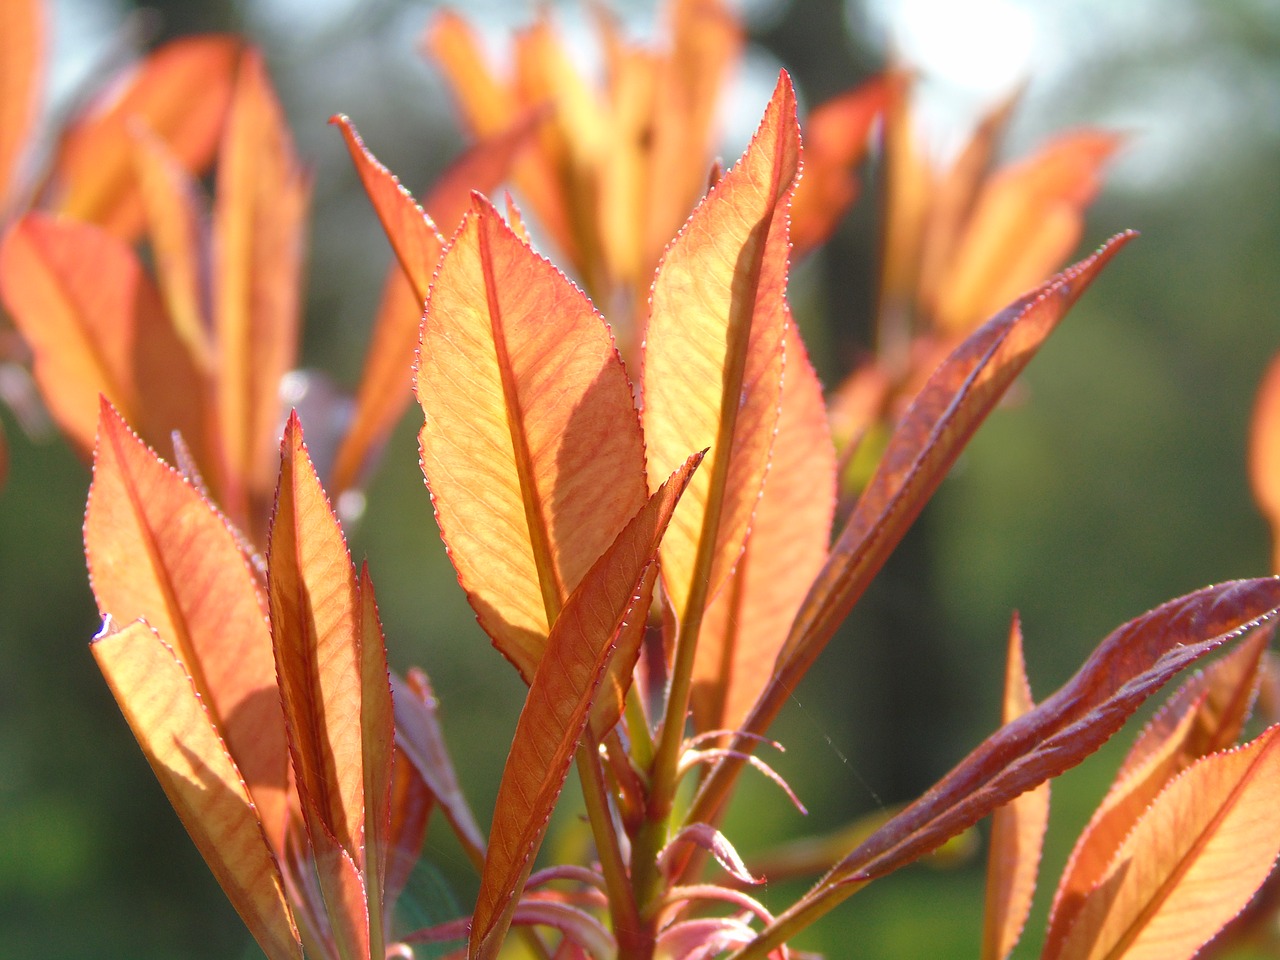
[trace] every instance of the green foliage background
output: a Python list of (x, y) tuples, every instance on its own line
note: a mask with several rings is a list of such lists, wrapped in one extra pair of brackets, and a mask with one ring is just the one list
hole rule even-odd
[[(1250, 503), (1243, 466), (1247, 418), (1262, 367), (1280, 345), (1280, 190), (1280, 15), (1262, 2), (1133, 4), (1144, 13), (1122, 20), (1100, 16), (1104, 4), (1073, 0), (1057, 16), (1124, 33), (1083, 49), (1050, 90), (1032, 85), (1014, 137), (1018, 150), (1071, 123), (1111, 123), (1131, 130), (1131, 156), (1089, 216), (1088, 246), (1127, 226), (1144, 232), (1099, 281), (1031, 367), (1018, 399), (986, 426), (776, 729), (789, 751), (776, 764), (813, 811), (804, 822), (771, 787), (749, 779), (727, 830), (745, 852), (912, 798), (993, 727), (1009, 613), (1022, 610), (1033, 689), (1039, 697), (1056, 687), (1111, 628), (1168, 598), (1210, 582), (1268, 572), (1268, 534)], [(0, 954), (47, 958), (251, 957), (244, 931), (171, 813), (85, 649), (98, 623), (83, 571), (79, 530), (89, 472), (55, 439), (29, 440), (5, 411), (13, 462), (0, 516)], [(200, 29), (241, 29), (263, 44), (317, 188), (304, 359), (349, 385), (355, 378), (388, 251), (326, 117), (349, 112), (376, 153), (411, 186), (424, 186), (459, 144), (438, 80), (410, 51), (429, 4), (369, 1), (313, 30), (305, 3), (262, 4), (167, 0), (149, 21), (164, 36)], [(482, 820), (487, 817), (523, 688), (478, 631), (444, 557), (418, 471), (411, 416), (394, 439), (369, 493), (369, 514), (351, 536), (353, 552), (371, 561), (395, 667), (421, 664), (432, 673), (465, 785)], [(944, 871), (919, 866), (878, 884), (845, 905), (805, 943), (834, 957), (974, 957), (982, 920), (980, 862)], [(857, 82), (885, 57), (856, 2), (751, 3), (754, 57), (766, 76), (785, 61), (809, 104)], [(832, 383), (865, 330), (875, 236), (867, 197), (829, 250), (796, 276), (794, 298), (823, 372)], [(1041, 900), (1131, 735), (1059, 781)], [(59, 64), (73, 62), (88, 32), (119, 29), (127, 5), (106, 0), (59, 0)], [(427, 856), (464, 904), (475, 890), (457, 850), (435, 829)], [(1164, 110), (1183, 133), (1166, 156), (1144, 138)], [(473, 14), (519, 20), (508, 3), (469, 4)], [(574, 846), (574, 811), (564, 810), (559, 845)], [(1024, 953), (1037, 945), (1045, 905), (1040, 903)], [(797, 890), (781, 885), (763, 893), (775, 905)], [(624, 10), (646, 18), (645, 3)]]

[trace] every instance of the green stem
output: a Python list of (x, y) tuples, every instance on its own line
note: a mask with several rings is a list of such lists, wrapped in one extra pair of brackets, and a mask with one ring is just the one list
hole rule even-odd
[(643, 930), (627, 870), (608, 803), (608, 797), (599, 761), (598, 742), (588, 726), (578, 749), (576, 759), (585, 804), (601, 866), (613, 926), (619, 945), (620, 957), (635, 956), (632, 940)]

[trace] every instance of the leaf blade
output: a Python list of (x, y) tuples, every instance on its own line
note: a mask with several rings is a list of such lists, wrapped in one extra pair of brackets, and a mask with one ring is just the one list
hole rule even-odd
[(477, 200), (439, 269), (424, 323), (416, 386), (425, 421), (419, 435), (421, 459), (442, 534), (462, 584), (484, 630), (530, 682), (560, 604), (644, 501), (643, 443), (629, 384), (607, 327), (583, 294), (514, 235), (487, 201)]
[(469, 956), (488, 958), (496, 956), (508, 928), (578, 743), (589, 719), (593, 699), (612, 655), (615, 638), (634, 611), (637, 591), (655, 557), (673, 511), (703, 455), (694, 454), (650, 498), (591, 569), (571, 597), (554, 626), (520, 718), (499, 788), (489, 846), (470, 932)]
[(270, 960), (302, 960), (302, 950), (285, 896), (280, 870), (238, 771), (181, 662), (167, 644), (143, 622), (135, 621), (117, 632), (98, 637), (90, 649), (167, 796), (218, 881)]

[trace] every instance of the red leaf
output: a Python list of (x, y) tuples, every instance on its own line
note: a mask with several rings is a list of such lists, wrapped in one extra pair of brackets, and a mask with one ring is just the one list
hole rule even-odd
[(6, 219), (18, 191), (17, 173), (38, 114), (46, 53), (45, 16), (42, 0), (7, 0), (0, 8), (0, 220)]
[(645, 614), (634, 606), (638, 588), (655, 557), (673, 510), (703, 455), (691, 456), (647, 502), (590, 570), (568, 600), (553, 627), (518, 723), (499, 789), (480, 891), (470, 928), (470, 956), (477, 958), (494, 958), (501, 947), (577, 746), (588, 720), (593, 699), (613, 654), (615, 639), (630, 617)]

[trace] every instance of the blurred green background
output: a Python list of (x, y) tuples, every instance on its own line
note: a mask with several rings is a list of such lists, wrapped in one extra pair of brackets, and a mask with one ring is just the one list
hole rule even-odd
[[(1251, 505), (1244, 468), (1246, 421), (1263, 366), (1280, 345), (1280, 8), (1271, 2), (1014, 2), (751, 0), (742, 7), (753, 40), (726, 119), (725, 157), (737, 156), (782, 63), (789, 66), (808, 104), (859, 82), (895, 50), (921, 70), (923, 94), (945, 150), (977, 110), (1023, 79), (1029, 82), (1007, 152), (1019, 156), (1054, 131), (1082, 123), (1123, 129), (1130, 139), (1089, 219), (1086, 247), (1127, 226), (1144, 233), (1104, 274), (1030, 368), (1018, 403), (995, 413), (776, 728), (789, 751), (775, 763), (812, 811), (802, 820), (774, 788), (748, 778), (726, 831), (744, 852), (913, 798), (994, 726), (1009, 614), (1022, 611), (1032, 686), (1038, 698), (1057, 687), (1111, 628), (1168, 598), (1214, 581), (1269, 572), (1268, 533)], [(238, 958), (253, 955), (244, 931), (161, 795), (85, 648), (98, 623), (84, 574), (79, 531), (89, 472), (54, 437), (30, 439), (4, 411), (14, 463), (0, 502), (0, 957)], [(201, 30), (236, 29), (262, 45), (316, 186), (304, 362), (353, 384), (389, 252), (327, 116), (350, 113), (372, 149), (412, 187), (425, 186), (461, 144), (439, 77), (414, 49), (433, 5), (395, 0), (169, 0), (141, 13), (122, 0), (55, 0), (51, 122), (131, 44)], [(523, 688), (478, 630), (443, 555), (417, 465), (411, 415), (401, 427), (369, 492), (369, 511), (349, 539), (375, 576), (394, 667), (420, 664), (431, 672), (466, 789), (481, 820), (487, 820)], [(981, 866), (977, 859), (945, 872), (919, 866), (878, 884), (841, 907), (803, 944), (837, 957), (974, 957), (981, 933)], [(828, 249), (797, 272), (792, 292), (822, 373), (833, 383), (865, 333), (874, 265), (874, 222), (864, 201)], [(1035, 955), (1053, 879), (1133, 732), (1059, 782), (1036, 912), (1019, 955)], [(470, 0), (462, 10), (495, 36), (531, 17), (531, 3)], [(440, 829), (434, 829), (426, 854), (465, 904), (475, 884)], [(612, 3), (641, 36), (653, 31), (650, 4)], [(569, 35), (586, 40), (581, 5), (555, 8)], [(764, 889), (765, 901), (779, 907), (798, 887)]]

